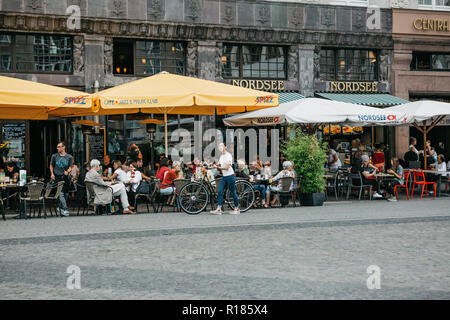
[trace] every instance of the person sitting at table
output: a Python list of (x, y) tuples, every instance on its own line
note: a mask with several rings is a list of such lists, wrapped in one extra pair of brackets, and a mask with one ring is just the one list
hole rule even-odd
[[(359, 168), (354, 168), (361, 173), (363, 186), (364, 185), (371, 185), (373, 194), (372, 197), (376, 199), (378, 198), (382, 198), (383, 196), (378, 192), (379, 190), (378, 182), (376, 181), (375, 176), (377, 169), (376, 167), (369, 163), (369, 156), (364, 154), (361, 157), (361, 164)], [(354, 179), (353, 184), (358, 186), (360, 184), (360, 180), (358, 179)]]
[(385, 161), (384, 153), (383, 148), (381, 144), (377, 144), (376, 146), (375, 144), (375, 151), (372, 157), (372, 161), (374, 166), (380, 171), (384, 171)]
[(428, 149), (426, 156), (427, 158), (427, 163), (430, 168), (435, 166), (437, 162), (437, 154), (434, 148), (430, 146)]
[(266, 176), (271, 177), (272, 175), (271, 161), (269, 160), (264, 163), (264, 167), (262, 171), (261, 169), (261, 174), (264, 178)]
[(201, 168), (201, 174), (203, 179), (206, 175), (207, 180), (211, 183), (211, 185), (215, 186), (215, 178), (213, 173), (209, 168), (207, 163), (203, 163), (202, 167)]
[(387, 173), (394, 175), (394, 179), (388, 181), (386, 186), (385, 188), (388, 194), (391, 196), (386, 199), (389, 201), (397, 201), (397, 199), (395, 195), (394, 189), (396, 185), (404, 185), (405, 182), (404, 177), (404, 169), (400, 164), (400, 162), (398, 158), (394, 157), (391, 160), (391, 166), (392, 168), (387, 170)]
[[(274, 182), (278, 181), (278, 182), (277, 186), (271, 186), (267, 189), (266, 194), (274, 193), (280, 192), (282, 187), (281, 180), (279, 179), (286, 177), (291, 177), (295, 179), (295, 173), (289, 169), (293, 166), (292, 165), (290, 161), (284, 161), (282, 165), (282, 169), (274, 178), (273, 176), (272, 182)], [(280, 204), (279, 194), (277, 194), (277, 196), (270, 202), (271, 206), (275, 206)], [(292, 182), (290, 187), (290, 191), (291, 190), (293, 186), (293, 182)]]
[[(445, 163), (445, 159), (444, 155), (440, 154), (437, 158), (437, 163), (434, 165), (432, 165), (432, 170), (434, 170), (438, 172), (435, 174), (430, 174), (428, 179), (432, 182), (436, 182), (437, 183), (441, 178), (441, 181), (445, 183), (446, 182), (448, 177), (447, 174), (447, 167)], [(430, 194), (433, 194), (434, 191), (429, 191)]]
[(294, 173), (294, 179), (293, 183), (291, 187), (291, 191), (296, 191), (298, 188), (298, 175), (295, 169), (294, 168), (294, 163), (291, 161), (289, 161), (291, 164), (290, 168), (288, 169)]
[(260, 159), (260, 156), (259, 155), (255, 155), (254, 157), (254, 161), (253, 161), (256, 171), (257, 169), (260, 173), (262, 169), (263, 170), (264, 167)]
[(19, 175), (20, 169), (17, 167), (15, 162), (9, 162), (6, 167), (5, 176), (9, 177), (11, 180), (14, 179), (18, 180), (19, 179)]
[[(175, 189), (173, 181), (178, 178), (178, 174), (180, 170), (180, 162), (176, 161), (174, 161), (172, 165), (172, 168), (167, 170), (164, 175), (162, 182), (160, 186), (160, 194), (162, 195), (174, 195), (175, 193)], [(169, 199), (169, 205), (173, 205), (173, 204), (175, 197), (173, 196)]]
[(111, 169), (111, 173), (112, 172), (114, 171), (113, 164), (112, 165), (110, 157), (109, 155), (105, 155), (103, 159), (103, 163), (102, 168), (103, 172), (103, 176), (107, 177), (108, 175), (108, 169)]
[(165, 173), (170, 169), (168, 167), (169, 159), (165, 157), (164, 158), (160, 160), (160, 166), (157, 171), (156, 176), (156, 178), (160, 180), (161, 181), (163, 181)]
[(119, 181), (125, 184), (127, 180), (126, 173), (122, 168), (122, 162), (119, 160), (114, 160), (113, 162), (113, 166), (114, 172), (110, 178), (106, 178), (106, 179), (111, 180), (117, 179)]
[[(123, 208), (123, 214), (133, 214), (136, 212), (132, 211), (135, 207), (130, 206), (127, 195), (125, 185), (120, 182), (113, 184), (104, 181), (102, 177), (98, 172), (100, 169), (100, 163), (97, 159), (93, 159), (90, 163), (91, 168), (87, 174), (86, 173), (85, 182), (92, 182), (96, 184), (111, 187), (113, 191), (113, 196), (120, 196), (120, 201)], [(101, 189), (96, 191), (98, 197), (103, 197), (101, 196), (108, 191)]]
[(126, 186), (128, 198), (131, 203), (134, 204), (135, 202), (136, 191), (139, 185), (142, 180), (142, 176), (141, 172), (137, 169), (137, 163), (136, 161), (132, 161), (129, 165), (129, 169), (127, 173), (126, 172), (127, 182)]
[(330, 171), (337, 171), (340, 166), (342, 165), (337, 152), (328, 145), (327, 147), (327, 151), (328, 159), (327, 164)]

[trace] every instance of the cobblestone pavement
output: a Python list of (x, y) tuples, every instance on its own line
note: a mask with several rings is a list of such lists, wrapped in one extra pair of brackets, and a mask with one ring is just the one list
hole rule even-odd
[[(403, 201), (392, 203), (384, 201), (328, 202), (324, 207), (312, 208), (307, 207), (260, 210), (253, 210), (237, 216), (228, 215), (216, 216), (205, 214), (190, 216), (183, 213), (166, 213), (119, 216), (75, 217), (0, 221), (0, 299), (283, 299), (450, 299), (450, 198)], [(367, 268), (372, 264), (381, 268), (381, 289), (371, 291), (367, 287)], [(65, 287), (69, 275), (66, 271), (71, 264), (81, 268), (81, 289), (70, 290)]]

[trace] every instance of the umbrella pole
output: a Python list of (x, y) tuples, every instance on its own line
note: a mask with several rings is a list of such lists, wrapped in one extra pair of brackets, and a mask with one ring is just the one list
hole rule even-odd
[(167, 112), (164, 113), (165, 130), (165, 156), (168, 157), (168, 144), (167, 127)]
[(423, 121), (423, 133), (424, 149), (423, 147), (424, 152), (423, 157), (424, 155), (424, 168), (425, 170), (427, 169), (427, 165), (426, 148), (426, 142), (427, 134), (426, 121)]

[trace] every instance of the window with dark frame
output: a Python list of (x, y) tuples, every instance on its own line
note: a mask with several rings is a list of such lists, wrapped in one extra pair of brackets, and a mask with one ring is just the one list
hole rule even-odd
[(286, 47), (280, 46), (253, 45), (224, 44), (223, 46), (222, 59), (222, 76), (225, 78), (250, 78), (273, 79), (286, 79), (286, 56), (287, 52)]
[(136, 42), (136, 57), (135, 61), (136, 69), (136, 74), (141, 75), (153, 75), (162, 71), (166, 71), (173, 74), (185, 75), (186, 71), (186, 47), (184, 42), (154, 41), (140, 40)]
[(19, 34), (3, 34), (0, 34), (0, 72), (27, 72), (66, 73), (71, 73), (73, 66), (73, 54), (72, 43), (73, 39), (71, 36), (55, 35), (41, 35)]
[(113, 39), (113, 73), (117, 75), (134, 75), (134, 41), (127, 39)]
[(450, 53), (444, 53), (422, 52), (413, 52), (412, 56), (413, 56), (411, 63), (410, 69), (413, 71), (450, 71)]
[(320, 80), (325, 81), (376, 81), (378, 78), (378, 63), (377, 65), (378, 57), (376, 50), (362, 49), (346, 49), (322, 48), (320, 51)]

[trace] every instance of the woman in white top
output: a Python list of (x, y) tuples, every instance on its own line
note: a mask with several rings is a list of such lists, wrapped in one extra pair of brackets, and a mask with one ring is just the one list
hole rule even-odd
[(111, 180), (116, 179), (121, 182), (125, 185), (127, 181), (127, 178), (126, 173), (122, 168), (122, 164), (120, 160), (114, 160), (113, 164), (114, 172), (110, 178)]
[(130, 163), (128, 172), (126, 174), (126, 187), (129, 200), (133, 207), (134, 205), (135, 207), (136, 191), (142, 179), (142, 177), (141, 173), (137, 168), (137, 163), (133, 161), (133, 162)]
[(342, 166), (341, 162), (336, 151), (328, 146), (327, 150), (328, 158), (328, 168), (332, 171), (337, 171), (340, 166)]
[(237, 194), (235, 188), (236, 178), (232, 166), (233, 160), (231, 154), (227, 152), (226, 146), (222, 143), (219, 144), (219, 149), (222, 154), (219, 159), (219, 165), (218, 169), (222, 171), (222, 178), (220, 182), (218, 194), (218, 206), (216, 210), (210, 211), (210, 213), (215, 214), (221, 215), (222, 213), (223, 195), (224, 191), (226, 185), (234, 199), (235, 209), (229, 213), (231, 214), (240, 214), (239, 206), (239, 202)]

